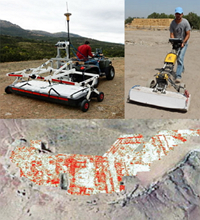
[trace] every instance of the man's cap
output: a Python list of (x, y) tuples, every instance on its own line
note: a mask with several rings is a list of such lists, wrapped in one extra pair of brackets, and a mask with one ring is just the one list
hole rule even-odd
[(175, 10), (175, 14), (176, 13), (182, 14), (183, 13), (183, 9), (181, 7), (177, 7)]

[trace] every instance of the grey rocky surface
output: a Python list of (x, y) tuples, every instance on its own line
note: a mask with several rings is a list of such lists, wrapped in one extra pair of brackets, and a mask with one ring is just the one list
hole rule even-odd
[[(10, 153), (16, 145), (22, 144), (29, 144), (29, 141), (39, 139), (47, 143), (49, 148), (56, 153), (73, 153), (97, 155), (103, 155), (120, 135), (142, 133), (147, 140), (161, 130), (178, 129), (195, 129), (200, 128), (200, 120), (195, 119), (187, 120), (97, 120), (31, 120), (23, 119), (15, 120), (10, 119), (4, 120), (0, 118), (0, 219), (11, 220), (45, 220), (88, 219), (106, 220), (115, 219), (132, 219), (136, 220), (157, 219), (180, 220), (184, 219), (193, 220), (197, 220), (200, 215), (199, 205), (200, 185), (200, 174), (199, 137), (193, 137), (189, 138), (188, 143), (177, 147), (160, 161), (152, 164), (150, 172), (140, 173), (135, 177), (126, 177), (123, 179), (126, 187), (125, 191), (121, 193), (105, 194), (100, 194), (89, 196), (77, 196), (67, 195), (64, 191), (57, 188), (41, 186), (36, 185), (24, 178), (20, 177), (19, 170), (9, 159)], [(27, 143), (22, 140), (19, 139), (26, 139)]]
[(200, 150), (195, 150), (186, 155), (186, 156), (181, 162), (170, 171), (163, 176), (158, 182), (154, 183), (146, 189), (140, 190), (139, 194), (134, 195), (130, 198), (124, 198), (122, 203), (121, 201), (121, 206), (126, 206), (122, 212), (122, 207), (117, 207), (118, 216), (112, 219), (134, 219), (130, 216), (141, 216), (136, 219), (143, 219), (160, 220), (164, 219), (191, 220), (198, 220), (200, 211)]

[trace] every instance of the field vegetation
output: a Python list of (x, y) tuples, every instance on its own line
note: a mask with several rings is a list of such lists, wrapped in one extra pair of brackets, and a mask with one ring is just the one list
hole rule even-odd
[[(40, 37), (36, 39), (32, 38), (25, 38), (17, 36), (1, 35), (0, 38), (0, 61), (3, 62), (20, 61), (33, 60), (48, 59), (56, 56), (57, 52), (55, 45), (58, 41), (65, 41), (66, 38), (44, 37)], [(96, 48), (102, 48), (104, 55), (110, 57), (124, 57), (124, 45), (120, 44), (105, 42), (89, 39), (92, 49), (95, 53)], [(76, 53), (76, 49), (73, 50), (73, 48), (77, 48), (80, 45), (84, 43), (85, 39), (82, 37), (72, 37), (71, 42), (73, 45), (70, 50), (70, 57), (74, 57)]]

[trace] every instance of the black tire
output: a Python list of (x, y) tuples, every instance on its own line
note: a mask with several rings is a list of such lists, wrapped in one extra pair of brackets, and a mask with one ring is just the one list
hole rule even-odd
[(98, 102), (102, 102), (104, 99), (104, 93), (102, 92), (100, 92), (97, 97)]
[(109, 65), (111, 66), (109, 66), (105, 69), (106, 79), (108, 80), (112, 80), (113, 79), (115, 75), (115, 71), (113, 66)]
[(80, 107), (83, 112), (84, 112), (88, 111), (89, 107), (89, 101), (86, 99), (85, 99), (81, 102)]
[(5, 91), (7, 94), (11, 94), (12, 93), (10, 87), (11, 86), (7, 86), (5, 89)]

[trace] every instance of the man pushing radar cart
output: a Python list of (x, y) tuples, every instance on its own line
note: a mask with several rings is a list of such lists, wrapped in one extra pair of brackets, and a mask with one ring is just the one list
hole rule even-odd
[[(145, 104), (155, 106), (187, 112), (189, 108), (191, 96), (185, 88), (186, 87), (184, 83), (181, 83), (181, 74), (184, 68), (183, 65), (183, 59), (187, 46), (187, 42), (189, 38), (189, 33), (188, 29), (180, 29), (184, 32), (183, 36), (181, 35), (177, 35), (176, 32), (180, 32), (179, 23), (180, 25), (180, 17), (179, 13), (183, 10), (179, 7), (175, 9), (175, 14), (176, 18), (173, 22), (175, 27), (177, 23), (177, 29), (176, 27), (173, 34), (171, 24), (170, 29), (170, 37), (169, 41), (172, 46), (172, 51), (166, 55), (164, 62), (164, 66), (161, 68), (160, 72), (155, 75), (155, 79), (151, 80), (148, 84), (146, 88), (139, 85), (134, 85), (129, 91), (128, 102), (134, 101), (133, 102)], [(176, 91), (167, 91), (167, 88), (170, 84)], [(173, 69), (177, 62), (177, 70), (175, 76)]]

